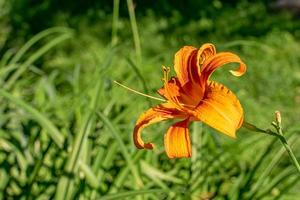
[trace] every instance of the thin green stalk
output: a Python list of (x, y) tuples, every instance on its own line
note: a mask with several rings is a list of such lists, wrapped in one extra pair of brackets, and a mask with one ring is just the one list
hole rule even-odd
[(127, 0), (128, 11), (129, 13), (130, 21), (133, 34), (134, 43), (135, 47), (136, 55), (138, 63), (141, 63), (142, 60), (141, 55), (141, 47), (139, 35), (138, 30), (135, 14), (134, 9), (134, 5), (132, 0)]
[[(142, 84), (143, 88), (145, 94), (148, 94), (149, 93), (149, 89), (148, 88), (145, 80), (137, 65), (128, 57), (129, 58), (126, 58), (127, 61), (134, 71), (140, 80)], [(151, 102), (148, 98), (147, 100), (150, 107), (151, 106)]]
[(283, 145), (288, 153), (293, 163), (300, 175), (300, 167), (299, 163), (287, 141), (283, 134), (280, 121), (277, 121), (275, 124), (275, 122), (271, 124), (276, 127), (277, 132), (273, 132), (272, 130), (268, 129), (264, 130), (259, 128), (254, 125), (244, 121), (243, 126), (244, 127), (251, 131), (264, 133), (270, 135), (277, 137)]
[(276, 118), (275, 122), (272, 122), (272, 124), (275, 128), (277, 131), (277, 133), (282, 137), (279, 137), (280, 140), (283, 145), (291, 158), (293, 162), (299, 173), (300, 173), (300, 166), (294, 154), (285, 137), (284, 136), (282, 129), (281, 120), (281, 115), (279, 111), (276, 111), (275, 114), (275, 118)]
[(111, 41), (112, 45), (116, 45), (117, 43), (118, 38), (117, 37), (118, 24), (119, 12), (119, 4), (120, 0), (114, 0), (113, 5), (113, 12), (112, 29), (112, 39)]
[(286, 138), (284, 137), (278, 137), (281, 142), (285, 148), (293, 162), (293, 163), (297, 169), (300, 175), (300, 166), (298, 161), (297, 160), (297, 159), (294, 154), (291, 148), (287, 142)]

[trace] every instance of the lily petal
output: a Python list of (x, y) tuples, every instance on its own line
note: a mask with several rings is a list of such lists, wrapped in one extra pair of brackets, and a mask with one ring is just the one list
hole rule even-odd
[(242, 76), (246, 71), (246, 66), (242, 61), (238, 55), (228, 52), (223, 52), (221, 53), (216, 54), (213, 56), (209, 57), (209, 59), (205, 60), (201, 69), (201, 84), (205, 84), (214, 70), (218, 69), (217, 68), (229, 63), (235, 62), (240, 64), (238, 69), (229, 71), (235, 76)]
[(189, 132), (188, 127), (189, 121), (187, 118), (186, 120), (179, 122), (176, 123), (170, 127), (165, 135), (164, 140), (165, 150), (169, 158), (176, 158), (191, 157), (191, 148)]
[(133, 136), (134, 142), (137, 148), (144, 149), (142, 148), (150, 149), (154, 148), (152, 143), (144, 143), (144, 142), (141, 137), (141, 133), (142, 129), (154, 123), (168, 119), (177, 118), (186, 118), (186, 114), (177, 110), (169, 103), (165, 103), (161, 104), (151, 108), (142, 114), (137, 121), (134, 129), (134, 133)]
[(202, 65), (206, 59), (207, 60), (210, 57), (216, 54), (216, 50), (214, 45), (210, 43), (205, 43), (207, 44), (203, 44), (199, 49), (197, 53), (197, 60), (198, 66)]
[(213, 44), (209, 43), (207, 43), (202, 45), (199, 49), (194, 48), (196, 47), (189, 46), (185, 46), (178, 51), (175, 55), (174, 62), (174, 68), (180, 83), (183, 87), (186, 83), (190, 82), (199, 84), (199, 79), (201, 74), (200, 67), (204, 62), (205, 61), (211, 57), (216, 54), (216, 50)]
[(200, 68), (203, 63), (212, 56), (216, 54), (216, 50), (213, 44), (207, 43), (197, 49), (191, 46), (185, 46), (178, 51), (175, 55), (174, 64), (174, 68), (178, 78), (178, 80), (181, 86), (182, 91), (191, 99), (198, 104), (204, 93), (204, 87), (200, 84), (200, 79), (201, 73)]
[(236, 137), (235, 131), (242, 125), (243, 119), (243, 110), (238, 99), (231, 91), (221, 84), (214, 82), (209, 82), (206, 89), (206, 93), (204, 98), (199, 105), (195, 110), (195, 117), (204, 122), (210, 126), (227, 135), (234, 138)]
[(174, 68), (177, 75), (177, 78), (182, 91), (192, 100), (196, 102), (196, 104), (198, 104), (203, 95), (204, 91), (204, 90), (199, 83), (200, 81), (200, 68), (197, 62), (199, 55), (197, 54), (199, 50), (194, 47), (190, 46), (185, 46), (179, 50), (175, 55), (174, 64)]
[(175, 55), (174, 62), (174, 68), (177, 75), (179, 81), (182, 86), (184, 85), (191, 80), (199, 78), (200, 74), (200, 70), (197, 65), (197, 50), (195, 47), (189, 46), (185, 46), (179, 50)]

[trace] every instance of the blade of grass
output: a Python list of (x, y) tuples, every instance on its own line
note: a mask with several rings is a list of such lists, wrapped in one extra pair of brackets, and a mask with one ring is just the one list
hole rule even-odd
[[(281, 147), (269, 163), (268, 165), (261, 174), (260, 176), (250, 191), (249, 195), (246, 195), (250, 198), (248, 199), (252, 199), (258, 191), (262, 186), (266, 177), (270, 174), (272, 170), (275, 166), (280, 160), (284, 154), (286, 152), (284, 147)], [(292, 135), (288, 142), (292, 145), (296, 140), (297, 136), (298, 135)]]
[(71, 33), (71, 29), (63, 27), (54, 27), (52, 28), (47, 29), (43, 31), (42, 31), (34, 36), (27, 42), (22, 46), (22, 47), (9, 62), (8, 65), (14, 64), (17, 63), (28, 50), (31, 47), (40, 40), (47, 37), (52, 34), (57, 33)]
[(3, 166), (0, 170), (0, 178), (1, 176), (0, 185), (0, 200), (6, 199), (5, 198), (5, 193), (4, 191), (7, 186), (8, 182), (9, 184), (10, 175), (4, 167)]
[(253, 181), (253, 179), (259, 168), (262, 164), (265, 158), (272, 150), (274, 144), (276, 143), (277, 139), (278, 138), (274, 138), (269, 144), (262, 154), (258, 158), (255, 162), (254, 160), (254, 164), (250, 172), (250, 173), (247, 174), (247, 176), (244, 181), (245, 181), (242, 186), (241, 184), (241, 188), (239, 191), (239, 199), (243, 199), (244, 196), (248, 190), (248, 189)]
[[(284, 185), (281, 189), (282, 192), (283, 190), (285, 194), (284, 196), (285, 198), (291, 200), (289, 199), (293, 199), (297, 200), (297, 198), (299, 195), (298, 193), (291, 195), (293, 196), (290, 196), (294, 198), (289, 198), (286, 196), (290, 193), (287, 192), (294, 187), (297, 182), (299, 182), (299, 178), (294, 176), (288, 181), (288, 183)], [(282, 195), (278, 195), (278, 196), (273, 199), (273, 200), (277, 200), (282, 199)]]
[(99, 186), (99, 182), (96, 176), (92, 171), (90, 167), (83, 162), (79, 160), (79, 162), (78, 162), (80, 170), (83, 172), (89, 185), (94, 188), (98, 188)]
[(113, 3), (113, 12), (112, 29), (112, 38), (111, 43), (112, 45), (116, 45), (118, 41), (117, 35), (118, 27), (119, 11), (119, 4), (120, 0), (114, 0)]
[[(105, 157), (100, 160), (101, 157), (98, 157), (95, 164), (99, 165), (96, 173), (98, 182), (101, 184), (100, 188), (103, 187), (103, 189), (106, 185), (104, 181), (105, 174), (106, 170), (107, 170), (114, 166), (112, 166), (113, 162), (115, 159), (118, 153), (118, 148), (119, 146), (117, 142), (111, 142), (113, 143), (104, 148), (102, 148), (98, 151), (102, 151), (105, 155)], [(89, 199), (95, 199), (97, 196), (98, 188), (96, 189), (94, 189), (91, 194), (91, 198)]]
[(78, 160), (79, 155), (81, 151), (81, 147), (84, 141), (86, 140), (88, 135), (89, 135), (90, 130), (88, 128), (90, 124), (94, 114), (95, 110), (97, 110), (99, 95), (100, 93), (101, 83), (99, 80), (98, 83), (96, 85), (96, 94), (95, 94), (91, 104), (91, 107), (89, 112), (86, 116), (82, 127), (78, 134), (77, 134), (73, 145), (73, 149), (71, 154), (70, 159), (67, 165), (66, 169), (67, 171), (72, 172), (74, 169)]
[(106, 154), (107, 155), (105, 151), (108, 146), (109, 143), (110, 145), (109, 138), (110, 138), (108, 134), (105, 134), (101, 135), (101, 142), (98, 146), (97, 144), (97, 155), (95, 157), (93, 164), (92, 169), (95, 174), (97, 174), (98, 170), (101, 168), (102, 162), (105, 158)]
[(127, 197), (134, 197), (138, 195), (149, 194), (153, 193), (155, 194), (164, 193), (165, 191), (161, 189), (150, 189), (148, 190), (144, 190), (132, 191), (124, 192), (120, 192), (116, 194), (112, 194), (106, 195), (100, 198), (99, 200), (104, 200), (123, 199)]
[(50, 141), (47, 146), (45, 150), (42, 153), (40, 157), (35, 164), (32, 172), (31, 172), (26, 184), (25, 189), (26, 187), (27, 197), (28, 199), (31, 194), (32, 186), (33, 185), (36, 178), (37, 177), (40, 170), (43, 164), (45, 157), (46, 159), (46, 154), (47, 154), (52, 144), (52, 141)]
[[(91, 102), (89, 111), (84, 118), (84, 121), (78, 134), (76, 134), (75, 138), (70, 155), (65, 168), (67, 173), (71, 173), (72, 174), (76, 173), (76, 169), (82, 149), (83, 143), (86, 142), (86, 141), (91, 130), (91, 129), (87, 128), (91, 126), (90, 122), (91, 123), (94, 123), (94, 114), (95, 110), (97, 110), (99, 96), (100, 96), (101, 81), (100, 80), (102, 79), (98, 79), (95, 89), (95, 94)], [(60, 200), (60, 199), (64, 200), (72, 197), (70, 195), (71, 186), (73, 185), (72, 181), (72, 177), (71, 177), (64, 175), (59, 181), (55, 197), (55, 199)]]
[(97, 112), (98, 115), (103, 122), (111, 132), (119, 144), (120, 146), (121, 152), (123, 155), (133, 175), (138, 188), (140, 188), (143, 184), (138, 171), (136, 167), (133, 163), (132, 159), (120, 135), (108, 118), (100, 112)]
[[(26, 155), (23, 150), (23, 148), (12, 140), (2, 138), (0, 141), (0, 144), (4, 146), (5, 147), (7, 151), (11, 152), (16, 158), (16, 163), (21, 171), (25, 171), (30, 163), (29, 164), (30, 160), (26, 159)], [(1, 145), (0, 151), (3, 147)]]
[(263, 199), (264, 196), (269, 196), (270, 193), (273, 188), (275, 188), (275, 187), (286, 179), (293, 175), (295, 170), (294, 169), (293, 167), (289, 167), (283, 170), (279, 173), (267, 184), (263, 187), (261, 189), (258, 193), (255, 194), (253, 199)]
[(234, 46), (247, 46), (258, 47), (267, 52), (272, 52), (270, 53), (277, 51), (271, 47), (267, 45), (256, 41), (246, 40), (237, 40), (235, 41), (229, 42), (223, 45), (222, 48), (226, 49)]
[(239, 200), (238, 195), (239, 195), (237, 191), (239, 191), (240, 187), (240, 185), (242, 185), (244, 178), (245, 180), (246, 175), (246, 171), (245, 166), (247, 166), (242, 164), (244, 163), (241, 163), (242, 167), (241, 165), (241, 174), (240, 172), (238, 176), (234, 181), (234, 182), (232, 186), (228, 192), (228, 196), (230, 200)]
[(51, 139), (55, 142), (57, 146), (61, 148), (63, 147), (64, 139), (64, 138), (60, 132), (57, 128), (46, 116), (41, 113), (36, 109), (31, 106), (22, 100), (15, 97), (9, 93), (4, 90), (5, 89), (0, 89), (0, 95), (12, 102), (18, 106), (22, 109), (23, 109), (30, 114), (32, 118), (38, 122), (46, 131), (47, 129), (47, 133)]
[[(115, 178), (115, 179), (112, 186), (109, 189), (108, 193), (113, 193), (118, 191), (126, 180), (126, 179), (128, 176), (130, 169), (128, 165), (122, 168), (122, 169)], [(141, 159), (144, 154), (144, 152), (143, 151), (139, 151), (137, 152), (136, 152), (132, 159), (135, 164), (136, 161), (137, 163), (139, 159)]]
[(7, 50), (1, 58), (0, 63), (0, 68), (5, 67), (7, 64), (10, 58), (13, 57), (13, 51), (12, 50), (8, 50), (8, 52)]
[(10, 73), (14, 70), (15, 70), (20, 66), (17, 64), (13, 64), (15, 65), (10, 65), (4, 68), (0, 69), (0, 73), (1, 81), (0, 79), (1, 83), (3, 83), (4, 80), (3, 79)]
[(171, 182), (177, 184), (183, 184), (183, 180), (174, 176), (170, 175), (167, 173), (163, 172), (156, 168), (143, 161), (141, 161), (141, 168), (142, 168), (144, 173), (148, 175), (153, 177), (153, 178), (162, 180)]
[(93, 93), (91, 102), (89, 107), (88, 112), (83, 118), (83, 122), (80, 128), (80, 130), (75, 136), (74, 142), (72, 148), (72, 150), (66, 164), (65, 169), (67, 173), (62, 176), (59, 181), (55, 195), (55, 199), (59, 200), (63, 200), (67, 199), (72, 198), (71, 193), (73, 182), (74, 177), (67, 176), (70, 174), (76, 174), (76, 169), (82, 150), (82, 146), (86, 141), (91, 131), (90, 127), (94, 126), (90, 125), (95, 123), (94, 116), (95, 118), (95, 112), (98, 108), (99, 100), (101, 97), (102, 79), (103, 76), (107, 71), (111, 65), (111, 61), (115, 53), (114, 48), (109, 48), (107, 52), (109, 54), (105, 56), (104, 64), (100, 67), (96, 68), (96, 73), (95, 71), (93, 80), (97, 80), (95, 85), (96, 85)]
[(130, 20), (133, 36), (136, 53), (137, 61), (140, 64), (142, 62), (142, 58), (141, 47), (139, 35), (138, 28), (135, 15), (134, 6), (134, 5), (132, 0), (127, 0), (127, 4)]
[(155, 183), (155, 187), (159, 187), (164, 190), (167, 191), (168, 191), (168, 197), (170, 198), (174, 198), (176, 195), (176, 191), (172, 190), (168, 185), (168, 184), (163, 181), (168, 181), (173, 183), (176, 184), (182, 184), (183, 182), (182, 180), (176, 177), (165, 173), (149, 165), (145, 162), (141, 161), (141, 168), (143, 169), (142, 172), (149, 178), (150, 178), (153, 183), (154, 185)]
[(73, 36), (72, 35), (71, 33), (66, 33), (52, 40), (42, 47), (33, 54), (23, 63), (19, 66), (19, 67), (7, 81), (4, 87), (6, 88), (4, 89), (10, 89), (21, 75), (24, 73), (29, 66), (44, 54), (52, 48), (61, 43), (65, 40), (69, 39)]

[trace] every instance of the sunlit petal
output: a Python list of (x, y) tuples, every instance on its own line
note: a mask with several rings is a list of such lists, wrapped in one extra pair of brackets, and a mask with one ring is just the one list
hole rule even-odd
[(188, 119), (183, 121), (175, 123), (175, 124), (170, 127), (165, 135), (164, 140), (165, 150), (169, 158), (176, 158), (191, 157), (191, 146), (189, 132), (188, 127), (189, 121)]
[(235, 76), (242, 76), (246, 71), (246, 66), (242, 61), (239, 56), (238, 56), (235, 54), (227, 52), (222, 52), (224, 53), (219, 53), (211, 57), (205, 61), (204, 61), (203, 65), (201, 69), (201, 84), (205, 84), (208, 80), (213, 71), (222, 66), (229, 63), (239, 63), (239, 68), (235, 70), (230, 70), (231, 73)]
[(206, 59), (207, 60), (210, 57), (216, 54), (216, 50), (214, 45), (210, 43), (205, 43), (207, 44), (203, 44), (199, 49), (197, 53), (197, 60), (198, 66), (202, 65)]
[(207, 43), (203, 45), (198, 49), (191, 46), (185, 46), (178, 51), (175, 55), (174, 64), (174, 68), (177, 75), (177, 78), (181, 86), (181, 90), (191, 99), (198, 104), (204, 93), (204, 87), (200, 83), (200, 77), (201, 75), (200, 68), (203, 63), (211, 57), (216, 54), (216, 50), (213, 44)]
[(198, 66), (197, 65), (197, 50), (195, 47), (189, 46), (185, 46), (179, 50), (175, 55), (174, 62), (174, 68), (177, 75), (179, 81), (182, 86), (186, 84), (188, 82), (193, 80), (198, 81), (195, 79), (199, 79), (200, 74), (200, 70)]
[(241, 106), (239, 101), (233, 93), (221, 84), (214, 82), (209, 82), (207, 87), (205, 96), (195, 111), (195, 114), (198, 119), (204, 122), (210, 126), (227, 135), (231, 137), (236, 137), (235, 131), (242, 125), (243, 119), (243, 110)]

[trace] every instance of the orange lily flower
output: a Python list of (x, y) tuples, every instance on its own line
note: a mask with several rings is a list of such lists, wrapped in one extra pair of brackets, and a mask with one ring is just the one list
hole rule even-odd
[(215, 45), (207, 43), (203, 45), (198, 49), (191, 46), (184, 46), (175, 54), (174, 67), (177, 77), (172, 77), (169, 81), (168, 77), (169, 69), (163, 66), (164, 78), (164, 86), (157, 92), (167, 101), (151, 108), (142, 114), (137, 121), (134, 130), (133, 136), (136, 147), (142, 149), (153, 149), (153, 143), (144, 143), (141, 137), (141, 133), (142, 129), (149, 125), (163, 120), (172, 119), (182, 119), (170, 127), (164, 137), (164, 144), (166, 153), (169, 158), (174, 158), (191, 157), (191, 148), (188, 125), (193, 121), (201, 121), (230, 137), (236, 138), (236, 130), (239, 129), (243, 122), (243, 110), (238, 99), (231, 91), (221, 84), (208, 79), (214, 71), (219, 67), (232, 62), (239, 63), (239, 69), (229, 71), (235, 76), (240, 76), (244, 74), (246, 70), (246, 66), (237, 55), (227, 52), (216, 53)]

